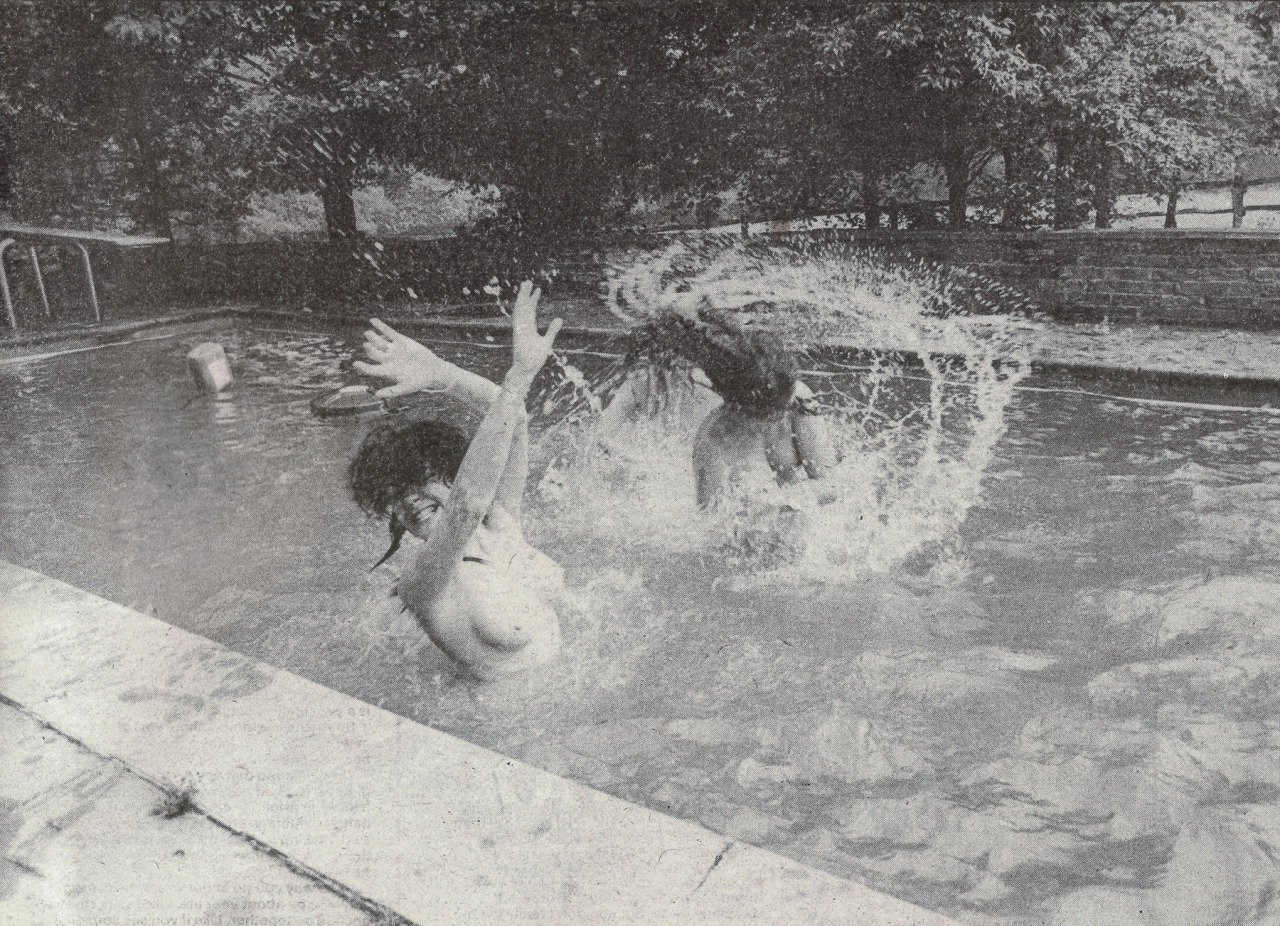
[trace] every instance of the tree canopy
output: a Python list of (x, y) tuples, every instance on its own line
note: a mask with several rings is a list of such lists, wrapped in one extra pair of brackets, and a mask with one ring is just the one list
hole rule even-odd
[[(1277, 75), (1276, 4), (1267, 2), (1007, 3), (645, 2), (638, 0), (350, 0), (199, 3), (186, 0), (85, 0), (73, 4), (12, 0), (0, 12), (0, 207), (28, 221), (78, 217), (165, 233), (233, 218), (255, 193), (294, 190), (319, 194), (332, 238), (357, 235), (352, 190), (393, 172), (418, 171), (501, 194), (493, 233), (550, 241), (589, 237), (625, 225), (636, 202), (657, 197), (693, 202), (734, 189), (756, 216), (849, 212), (878, 227), (885, 213), (909, 212), (910, 185), (922, 170), (939, 172), (946, 190), (945, 221), (958, 228), (975, 215), (1010, 228), (1109, 222), (1114, 197), (1127, 192), (1168, 193), (1228, 164), (1240, 149), (1274, 139)], [(931, 209), (912, 213), (915, 223), (935, 221)]]

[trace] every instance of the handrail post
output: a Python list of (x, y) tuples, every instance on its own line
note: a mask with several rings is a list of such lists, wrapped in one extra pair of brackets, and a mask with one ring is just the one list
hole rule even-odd
[(35, 277), (45, 312), (46, 318), (52, 318), (50, 303), (47, 294), (35, 244), (30, 244), (28, 248)]
[(94, 281), (89, 252), (87, 248), (82, 242), (76, 241), (75, 243), (81, 252), (86, 273), (88, 284), (89, 293), (95, 316), (95, 321), (101, 322), (101, 315)]
[(0, 244), (0, 294), (2, 294), (10, 329), (17, 330), (17, 322), (7, 277), (7, 273), (4, 263), (4, 251), (16, 242), (13, 238), (6, 238)]

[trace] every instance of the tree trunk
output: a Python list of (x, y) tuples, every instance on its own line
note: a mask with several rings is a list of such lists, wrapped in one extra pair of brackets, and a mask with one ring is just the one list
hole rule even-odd
[(823, 210), (822, 196), (826, 188), (824, 180), (815, 167), (811, 166), (800, 189), (801, 194), (795, 208), (797, 218), (810, 217), (816, 215)]
[(709, 228), (718, 223), (721, 206), (720, 196), (711, 195), (700, 200), (695, 207), (695, 223), (702, 228)]
[(1164, 228), (1169, 229), (1177, 229), (1177, 211), (1179, 191), (1175, 186), (1168, 191), (1166, 211), (1164, 222)]
[(0, 129), (0, 213), (8, 212), (13, 192), (13, 150), (11, 137), (7, 130)]
[(962, 176), (958, 181), (948, 181), (948, 205), (949, 227), (955, 230), (963, 229), (967, 223), (967, 210), (969, 198), (967, 183)]
[(173, 231), (167, 186), (161, 171), (159, 159), (147, 128), (142, 126), (134, 133), (133, 140), (138, 153), (137, 172), (139, 195), (137, 215), (146, 230), (152, 234), (172, 239)]
[(948, 228), (955, 230), (963, 229), (967, 222), (967, 211), (969, 195), (969, 160), (958, 132), (949, 129), (941, 153), (941, 158), (948, 194)]
[(357, 230), (353, 196), (353, 183), (351, 175), (339, 165), (335, 165), (322, 178), (320, 191), (328, 236), (331, 241), (343, 241), (356, 237)]
[(1021, 160), (1012, 144), (1002, 147), (1001, 154), (1004, 165), (1004, 180), (1005, 186), (1004, 205), (1001, 221), (1002, 228), (1010, 229), (1021, 227), (1023, 219), (1022, 212), (1021, 190), (1018, 185), (1021, 179)]
[(1112, 170), (1111, 149), (1104, 144), (1099, 158), (1093, 186), (1093, 204), (1095, 212), (1095, 227), (1099, 229), (1111, 229), (1112, 214), (1114, 198), (1111, 187), (1111, 176)]
[(1074, 226), (1075, 200), (1071, 182), (1070, 171), (1071, 160), (1074, 154), (1074, 141), (1068, 131), (1064, 129), (1058, 132), (1055, 139), (1054, 188), (1054, 215), (1053, 228), (1058, 229), (1066, 229)]
[(954, 230), (963, 229), (967, 222), (967, 211), (969, 195), (967, 164), (962, 152), (952, 152), (944, 166), (948, 191), (948, 226)]
[(1236, 229), (1241, 228), (1246, 212), (1244, 203), (1248, 185), (1241, 175), (1237, 173), (1233, 178), (1232, 191), (1232, 227)]
[(879, 177), (878, 172), (871, 168), (865, 166), (862, 175), (861, 195), (864, 218), (864, 228), (869, 229), (879, 228), (882, 211), (879, 193)]

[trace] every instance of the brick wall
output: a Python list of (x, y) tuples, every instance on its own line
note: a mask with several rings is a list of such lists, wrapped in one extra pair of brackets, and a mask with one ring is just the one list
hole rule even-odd
[[(1088, 321), (1103, 320), (1228, 327), (1280, 328), (1280, 233), (1143, 230), (1079, 231), (1060, 232), (817, 232), (893, 255), (968, 267), (1022, 292), (1043, 309), (1062, 319)], [(257, 302), (285, 306), (305, 304), (364, 305), (379, 300), (406, 300), (409, 287), (423, 300), (459, 301), (463, 285), (475, 285), (480, 255), (463, 255), (455, 242), (388, 242), (383, 250), (336, 248), (322, 242), (304, 242), (172, 247), (134, 251), (94, 250), (108, 306), (192, 307), (222, 301)], [(603, 274), (600, 254), (565, 260), (551, 290), (581, 294), (596, 291)]]
[(1062, 319), (1084, 321), (1110, 320), (1201, 326), (1280, 328), (1280, 233), (1149, 230), (1075, 230), (1060, 232), (853, 232), (837, 236), (856, 245), (880, 249), (891, 255), (910, 255), (929, 261), (968, 267), (1025, 294), (1043, 309)]

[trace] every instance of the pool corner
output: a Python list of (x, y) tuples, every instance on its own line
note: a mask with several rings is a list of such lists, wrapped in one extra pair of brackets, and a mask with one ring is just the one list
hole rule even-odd
[[(414, 923), (532, 920), (557, 923), (855, 923), (879, 926), (940, 926), (953, 921), (879, 892), (574, 783), (402, 718), (223, 648), (215, 643), (24, 568), (0, 561), (0, 610), (7, 618), (0, 643), (0, 697), (57, 733), (165, 790), (188, 787), (199, 813), (366, 910), (384, 910)], [(159, 884), (145, 913), (158, 917), (182, 895)], [(72, 893), (85, 886), (67, 883), (59, 888)]]

